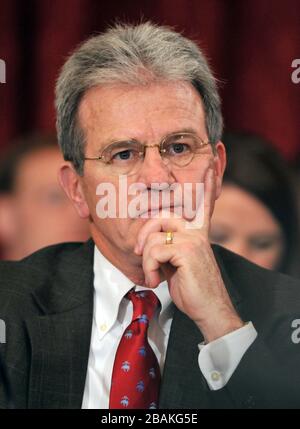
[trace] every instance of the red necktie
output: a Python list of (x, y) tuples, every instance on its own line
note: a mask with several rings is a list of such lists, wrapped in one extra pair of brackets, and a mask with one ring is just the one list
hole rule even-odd
[(154, 314), (159, 302), (155, 294), (151, 291), (134, 292), (130, 291), (126, 296), (133, 302), (133, 316), (132, 321), (125, 331), (120, 341), (115, 358), (112, 377), (109, 408), (116, 409), (145, 409), (158, 408), (158, 400), (160, 380), (160, 369), (155, 355), (147, 340), (147, 334), (149, 323)]

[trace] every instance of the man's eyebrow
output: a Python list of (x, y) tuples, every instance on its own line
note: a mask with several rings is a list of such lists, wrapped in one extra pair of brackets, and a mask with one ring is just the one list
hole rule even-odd
[(110, 139), (106, 140), (102, 145), (101, 148), (99, 148), (96, 150), (100, 153), (107, 147), (113, 144), (118, 144), (134, 142), (138, 142), (140, 141), (136, 139), (131, 137), (127, 137), (129, 138)]
[[(142, 144), (146, 144), (146, 142), (136, 139), (138, 138), (131, 137), (127, 137), (129, 138), (122, 138), (114, 139), (114, 138), (106, 140), (103, 144), (102, 147), (97, 149), (97, 152), (101, 153), (104, 149), (112, 144), (136, 142), (140, 142)], [(182, 128), (171, 131), (166, 134), (162, 136), (160, 140), (162, 140), (168, 136), (174, 134), (180, 134), (185, 133), (198, 134), (196, 130), (194, 128), (188, 127), (184, 127), (186, 128)]]
[(186, 128), (182, 128), (171, 132), (166, 135), (166, 136), (172, 134), (178, 134), (185, 133), (198, 134), (196, 130), (196, 129), (188, 127)]

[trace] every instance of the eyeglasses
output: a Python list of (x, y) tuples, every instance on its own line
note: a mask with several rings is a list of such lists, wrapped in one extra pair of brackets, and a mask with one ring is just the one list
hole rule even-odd
[(186, 132), (182, 133), (174, 133), (164, 137), (160, 144), (144, 145), (137, 140), (121, 141), (115, 142), (104, 148), (100, 156), (96, 157), (85, 157), (84, 160), (98, 160), (106, 164), (110, 174), (117, 175), (129, 175), (136, 174), (142, 166), (145, 155), (146, 148), (157, 148), (165, 165), (169, 165), (181, 168), (188, 166), (193, 160), (196, 155), (208, 154), (206, 148), (210, 143), (209, 141), (205, 142), (195, 134)]

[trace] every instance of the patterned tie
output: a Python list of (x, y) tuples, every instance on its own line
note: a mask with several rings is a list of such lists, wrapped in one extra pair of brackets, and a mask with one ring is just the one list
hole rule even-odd
[(112, 377), (109, 408), (116, 409), (154, 409), (158, 407), (158, 399), (160, 380), (160, 369), (155, 355), (147, 340), (147, 334), (149, 323), (152, 318), (159, 303), (158, 297), (151, 291), (147, 291), (137, 292), (131, 291), (125, 296), (133, 302), (133, 316), (132, 321), (125, 331), (120, 341), (115, 358)]

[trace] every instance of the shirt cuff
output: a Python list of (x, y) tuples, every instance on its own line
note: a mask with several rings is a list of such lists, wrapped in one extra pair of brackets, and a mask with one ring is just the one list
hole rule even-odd
[(223, 388), (227, 383), (234, 372), (245, 353), (257, 337), (257, 332), (252, 323), (253, 322), (248, 322), (246, 325), (207, 344), (202, 343), (198, 345), (200, 351), (198, 359), (199, 367), (207, 382), (211, 390), (217, 390)]

